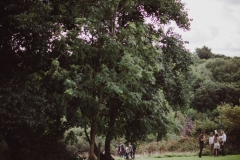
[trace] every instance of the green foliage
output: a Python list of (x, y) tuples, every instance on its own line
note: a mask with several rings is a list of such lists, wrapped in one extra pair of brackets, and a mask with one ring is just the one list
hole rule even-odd
[(219, 124), (213, 120), (208, 118), (206, 118), (203, 120), (195, 121), (196, 125), (195, 131), (194, 135), (198, 136), (201, 131), (203, 131), (208, 135), (216, 129), (219, 128)]
[(192, 69), (193, 72), (192, 77), (192, 84), (194, 95), (191, 106), (199, 111), (204, 112), (208, 110), (212, 111), (219, 105), (222, 103), (232, 103), (237, 106), (239, 103), (238, 99), (239, 99), (239, 67), (240, 62), (238, 58), (227, 58), (229, 59), (221, 58), (215, 58), (202, 61), (198, 61)]
[(240, 80), (240, 75), (239, 77), (240, 69), (240, 59), (236, 58), (225, 59), (221, 58), (214, 58), (216, 59), (212, 59), (207, 62), (206, 66), (211, 72), (214, 79), (219, 82), (223, 82), (227, 83), (236, 82)]
[[(169, 31), (169, 35), (163, 35), (163, 29), (156, 30), (152, 24), (143, 24), (144, 16), (152, 16), (160, 23), (165, 24), (174, 19), (180, 28), (188, 29), (189, 25), (189, 21), (185, 11), (181, 9), (184, 5), (179, 2), (173, 1), (157, 1), (155, 2), (143, 1), (127, 3), (131, 1), (115, 1), (113, 4), (106, 1), (99, 1), (97, 6), (91, 4), (85, 7), (85, 11), (84, 18), (80, 17), (75, 20), (81, 25), (77, 30), (69, 31), (66, 39), (70, 45), (69, 49), (72, 54), (72, 62), (67, 69), (69, 73), (69, 78), (65, 82), (66, 89), (65, 93), (71, 98), (70, 104), (75, 106), (69, 110), (76, 110), (82, 113), (78, 117), (84, 119), (83, 123), (75, 121), (75, 125), (85, 127), (91, 127), (92, 135), (97, 134), (101, 134), (106, 135), (108, 143), (115, 137), (125, 135), (128, 141), (134, 141), (144, 139), (150, 132), (159, 135), (159, 138), (166, 134), (168, 126), (171, 120), (167, 115), (169, 110), (166, 106), (166, 101), (162, 89), (165, 90), (157, 78), (166, 75), (162, 75), (158, 72), (163, 70), (160, 59), (163, 55), (160, 39), (164, 37), (166, 45), (174, 45), (178, 50), (171, 49), (170, 47), (163, 49), (166, 54), (165, 67), (176, 64), (174, 76), (182, 77), (175, 81), (181, 88), (171, 91), (172, 97), (178, 96), (174, 92), (184, 89), (186, 82), (182, 82), (186, 76), (181, 73), (187, 71), (190, 63), (189, 53), (183, 49), (183, 43), (180, 37)], [(182, 97), (171, 100), (171, 102), (184, 101), (186, 92), (180, 94)], [(72, 121), (72, 117), (77, 117), (74, 113), (67, 116), (67, 121)], [(170, 6), (165, 9), (164, 5)], [(167, 59), (172, 62), (167, 63)], [(168, 83), (170, 76), (166, 80)], [(167, 74), (168, 70), (163, 71)]]
[(85, 135), (82, 133), (84, 133), (84, 129), (80, 128), (72, 128), (68, 130), (65, 133), (64, 140), (67, 145), (66, 146), (67, 150), (71, 152), (72, 153), (84, 153), (88, 152), (89, 148), (89, 144), (88, 140), (87, 140)]
[(70, 144), (73, 145), (73, 144), (78, 142), (77, 138), (73, 131), (70, 131), (65, 138), (65, 142), (68, 143), (70, 140)]
[(166, 98), (170, 105), (176, 110), (182, 109), (183, 110), (189, 107), (190, 102), (191, 98), (190, 86), (188, 84), (191, 82), (189, 81), (190, 67), (189, 67), (193, 62), (193, 58), (192, 58), (190, 53), (186, 50), (184, 46), (185, 42), (182, 40), (181, 36), (173, 32), (171, 28), (170, 28), (163, 37), (161, 41), (162, 42), (162, 46), (163, 54), (161, 57), (161, 61), (162, 63), (163, 69), (158, 76), (158, 80), (162, 85), (163, 91)]
[(224, 104), (220, 106), (219, 105), (220, 114), (219, 118), (220, 118), (222, 123), (225, 127), (223, 128), (227, 128), (230, 131), (238, 128), (238, 124), (237, 123), (239, 122), (240, 116), (240, 107), (238, 106), (234, 106), (230, 104)]
[[(92, 128), (89, 140), (92, 153), (96, 135), (105, 135), (108, 143), (114, 138), (125, 135), (128, 140), (134, 141), (145, 138), (149, 133), (154, 133), (159, 139), (166, 134), (172, 119), (168, 117), (169, 108), (167, 101), (175, 106), (186, 105), (189, 97), (185, 79), (191, 59), (188, 52), (184, 49), (182, 40), (179, 36), (169, 31), (165, 36), (163, 28), (156, 30), (153, 24), (145, 24), (144, 19), (151, 16), (158, 24), (167, 24), (174, 20), (180, 28), (188, 30), (190, 24), (183, 3), (174, 0), (140, 1), (111, 1), (101, 0), (97, 2), (83, 0), (55, 1), (0, 1), (0, 35), (0, 105), (0, 135), (5, 140), (10, 152), (11, 159), (50, 159), (65, 159), (73, 157), (63, 150), (65, 144), (60, 142), (66, 129), (75, 126), (80, 126), (85, 129)], [(70, 132), (67, 138), (72, 144), (77, 140), (74, 133)], [(174, 91), (167, 86), (177, 87)], [(171, 76), (176, 77), (172, 82)]]
[[(63, 91), (62, 80), (64, 76), (59, 74), (57, 62), (63, 60), (60, 55), (66, 53), (63, 46), (58, 40), (61, 30), (67, 26), (66, 22), (60, 17), (70, 17), (70, 13), (66, 13), (62, 8), (60, 12), (56, 7), (60, 5), (63, 1), (7, 1), (0, 1), (0, 10), (1, 14), (0, 21), (0, 32), (1, 34), (0, 43), (0, 115), (1, 119), (0, 124), (0, 135), (6, 143), (9, 150), (8, 155), (11, 159), (72, 159), (73, 157), (66, 152), (64, 144), (59, 142), (63, 137), (63, 133), (68, 126), (60, 120), (65, 114), (66, 104), (64, 100)], [(67, 5), (73, 1), (69, 1), (62, 5)], [(51, 64), (53, 58), (55, 63)]]
[(218, 120), (219, 118), (221, 128), (224, 129), (224, 130), (227, 135), (227, 142), (229, 145), (228, 152), (235, 153), (239, 153), (239, 143), (235, 143), (238, 138), (239, 133), (240, 135), (240, 130), (238, 126), (238, 125), (240, 121), (240, 106), (234, 106), (231, 104), (221, 104), (223, 105), (219, 106), (220, 115), (218, 116)]
[(211, 49), (205, 46), (201, 47), (203, 48), (196, 48), (196, 51), (195, 51), (200, 59), (209, 59), (214, 57), (214, 55), (211, 51)]
[(164, 140), (157, 142), (156, 141), (143, 143), (140, 144), (138, 149), (137, 150), (138, 153), (145, 153), (149, 155), (156, 154), (166, 155), (167, 154), (171, 154), (183, 152), (193, 152), (193, 153), (198, 150), (199, 146), (198, 147), (198, 143), (194, 137), (183, 137), (185, 138), (172, 139)]
[(195, 108), (200, 111), (204, 111), (211, 110), (215, 109), (217, 104), (219, 104), (219, 97), (216, 93), (218, 89), (219, 86), (215, 83), (209, 80), (207, 80), (202, 82), (200, 88), (197, 89), (194, 95), (194, 100), (193, 98), (192, 104), (194, 107)]
[(198, 119), (199, 119), (198, 116), (199, 112), (198, 114), (198, 111), (192, 108), (189, 109), (184, 112), (186, 115), (188, 117), (194, 120), (195, 118)]

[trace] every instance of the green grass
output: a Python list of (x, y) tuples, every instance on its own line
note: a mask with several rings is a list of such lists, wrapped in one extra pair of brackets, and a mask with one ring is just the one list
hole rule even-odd
[[(187, 157), (165, 157), (157, 158), (160, 156), (147, 157), (149, 156), (142, 156), (144, 157), (139, 157), (134, 160), (198, 160), (201, 159), (197, 156)], [(202, 159), (207, 160), (214, 160), (212, 159), (221, 160), (240, 160), (240, 155), (228, 155), (224, 156), (213, 157), (207, 156), (202, 156), (201, 160)]]

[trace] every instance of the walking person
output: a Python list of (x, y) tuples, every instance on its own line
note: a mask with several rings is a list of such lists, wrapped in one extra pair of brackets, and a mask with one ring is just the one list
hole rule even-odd
[(214, 142), (214, 135), (212, 131), (210, 134), (209, 140), (210, 150), (210, 156), (214, 155), (213, 154)]
[(200, 159), (202, 156), (202, 151), (204, 147), (205, 136), (203, 131), (202, 131), (198, 138), (199, 142), (200, 149), (198, 157), (199, 156)]
[(227, 137), (224, 131), (225, 130), (221, 130), (221, 147), (220, 145), (221, 149), (221, 153), (223, 157), (224, 156), (226, 155), (225, 150), (225, 146)]

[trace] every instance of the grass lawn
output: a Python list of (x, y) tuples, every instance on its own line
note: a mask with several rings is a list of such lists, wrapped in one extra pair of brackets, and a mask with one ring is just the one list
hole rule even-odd
[[(198, 156), (186, 157), (165, 157), (157, 158), (157, 156), (145, 156), (141, 157), (138, 157), (134, 160), (199, 160), (200, 158)], [(207, 160), (240, 160), (240, 155), (227, 155), (225, 156), (212, 157), (208, 156), (202, 156), (201, 160), (202, 159)], [(115, 160), (125, 160), (122, 158), (115, 158)], [(131, 160), (130, 158), (129, 160)]]
[[(197, 156), (192, 156), (194, 157), (165, 157), (161, 158), (149, 157), (140, 157), (135, 160), (197, 160), (201, 159)], [(215, 159), (220, 160), (240, 160), (240, 155), (228, 155), (226, 156), (211, 157), (209, 156), (202, 156), (202, 159), (207, 160), (211, 160)]]

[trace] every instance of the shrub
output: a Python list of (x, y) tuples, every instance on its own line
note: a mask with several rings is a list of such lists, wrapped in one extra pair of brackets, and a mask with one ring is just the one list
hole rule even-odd
[(139, 146), (138, 151), (137, 149), (138, 154), (147, 154), (149, 155), (157, 153), (163, 154), (169, 152), (196, 152), (199, 148), (197, 139), (192, 137), (180, 137), (177, 139), (173, 139), (158, 141), (160, 142), (143, 143)]

